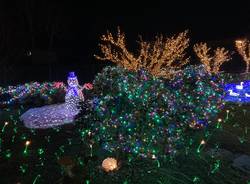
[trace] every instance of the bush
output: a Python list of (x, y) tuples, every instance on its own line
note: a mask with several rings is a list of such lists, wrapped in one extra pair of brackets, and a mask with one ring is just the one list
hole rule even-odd
[(184, 148), (186, 141), (185, 137), (187, 129), (205, 127), (209, 122), (208, 120), (217, 112), (222, 103), (221, 98), (223, 94), (220, 88), (220, 80), (206, 73), (204, 69), (201, 67), (189, 67), (177, 74), (175, 78), (168, 81), (154, 77), (145, 71), (132, 72), (119, 67), (107, 67), (100, 73), (96, 77), (93, 83), (94, 87), (92, 93), (91, 100), (85, 102), (81, 118), (85, 122), (81, 124), (86, 130), (86, 126), (93, 136), (91, 141), (98, 143), (106, 150), (113, 152), (127, 152), (137, 156), (153, 158), (162, 157), (166, 155), (174, 155), (180, 148)]

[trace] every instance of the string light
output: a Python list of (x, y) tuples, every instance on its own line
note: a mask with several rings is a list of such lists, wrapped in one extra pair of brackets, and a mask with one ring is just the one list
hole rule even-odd
[(31, 143), (31, 141), (26, 141), (25, 144), (25, 148), (23, 152), (25, 154), (27, 154), (28, 147)]
[(155, 42), (146, 42), (141, 39), (139, 43), (140, 48), (138, 56), (132, 53), (127, 50), (126, 45), (125, 34), (120, 31), (119, 26), (118, 28), (117, 37), (113, 36), (113, 34), (108, 31), (106, 35), (102, 35), (101, 38), (102, 44), (100, 44), (100, 48), (103, 55), (102, 57), (95, 55), (96, 58), (100, 60), (107, 60), (111, 61), (115, 63), (119, 66), (121, 66), (129, 70), (137, 71), (141, 69), (144, 69), (150, 73), (155, 76), (167, 78), (171, 78), (181, 67), (185, 65), (189, 62), (189, 58), (186, 57), (186, 50), (189, 45), (188, 31), (182, 32), (169, 38), (165, 38), (161, 35), (162, 36), (156, 36)]
[(222, 98), (223, 96), (222, 84), (220, 80), (209, 75), (201, 65), (197, 67), (187, 67), (184, 71), (177, 74), (168, 84), (164, 85), (164, 80), (154, 77), (145, 71), (132, 72), (118, 67), (106, 67), (96, 78), (93, 83), (94, 85), (93, 97), (87, 105), (82, 116), (85, 123), (81, 131), (84, 131), (86, 126), (90, 128), (95, 143), (100, 142), (103, 149), (111, 152), (115, 152), (120, 150), (143, 158), (159, 159), (167, 156), (174, 155), (185, 147), (185, 133), (189, 128), (198, 129), (206, 128), (209, 124), (209, 118), (214, 117), (223, 106)]
[[(78, 80), (74, 73), (75, 72), (70, 72), (68, 78), (67, 83), (68, 81), (68, 87), (66, 91), (65, 99), (65, 103), (60, 104), (56, 104), (47, 106), (42, 106), (44, 107), (30, 109), (21, 116), (20, 118), (24, 123), (27, 128), (33, 128), (42, 129), (55, 127), (66, 124), (72, 123), (79, 112), (79, 110), (78, 106), (79, 102), (83, 101), (84, 99), (82, 92), (82, 87), (79, 86)], [(87, 85), (88, 88), (91, 89), (91, 85)]]
[(249, 72), (250, 58), (250, 45), (249, 40), (245, 39), (241, 40), (236, 40), (235, 43), (236, 48), (238, 52), (242, 57), (246, 64), (246, 69), (245, 71), (246, 73)]
[[(45, 100), (48, 100), (48, 96), (50, 96), (56, 94), (61, 91), (65, 91), (66, 88), (63, 82), (47, 82), (43, 83), (34, 82), (30, 83), (25, 83), (24, 85), (10, 86), (6, 87), (8, 88), (1, 88), (0, 86), (0, 96), (6, 97), (0, 101), (0, 105), (3, 106), (9, 105), (15, 103), (23, 103), (26, 99), (31, 98), (37, 96), (41, 96), (39, 97)], [(7, 98), (9, 100), (3, 100)]]
[(217, 74), (219, 71), (222, 64), (230, 60), (231, 58), (229, 52), (224, 48), (219, 48), (219, 47), (214, 51), (214, 55), (212, 57), (210, 53), (211, 48), (208, 47), (206, 43), (197, 43), (199, 44), (195, 44), (193, 48), (197, 56), (200, 60), (203, 65), (204, 63), (204, 65), (206, 69), (209, 73)]
[(36, 184), (38, 180), (41, 176), (42, 175), (37, 175), (32, 183), (32, 184)]
[(5, 127), (10, 123), (6, 122), (5, 122), (3, 127), (1, 131), (2, 131), (2, 134), (5, 130)]
[(197, 149), (197, 153), (200, 153), (201, 147), (205, 144), (207, 143), (203, 140), (202, 140), (199, 145)]
[[(47, 168), (55, 168), (54, 173), (59, 172), (60, 167), (50, 165), (57, 161), (65, 169), (67, 176), (74, 177), (72, 170), (75, 165), (74, 160), (81, 165), (95, 172), (89, 172), (91, 178), (85, 177), (85, 183), (95, 183), (96, 169), (93, 165), (92, 158), (88, 160), (89, 148), (90, 150), (90, 156), (93, 157), (93, 145), (101, 145), (100, 149), (109, 153), (113, 152), (117, 154), (121, 152), (128, 153), (128, 160), (127, 168), (137, 169), (135, 165), (135, 157), (151, 158), (155, 169), (160, 171), (164, 164), (160, 164), (162, 159), (173, 161), (174, 155), (183, 148), (187, 156), (193, 150), (200, 154), (203, 146), (207, 144), (206, 140), (213, 134), (206, 127), (211, 123), (210, 119), (214, 117), (224, 105), (223, 97), (222, 82), (213, 75), (207, 75), (202, 65), (198, 67), (190, 67), (180, 72), (175, 72), (175, 77), (168, 81), (163, 80), (150, 75), (141, 69), (134, 73), (130, 71), (125, 71), (119, 68), (107, 68), (95, 78), (94, 87), (86, 84), (85, 89), (94, 89), (91, 97), (85, 104), (91, 105), (91, 109), (83, 109), (87, 112), (92, 111), (84, 115), (80, 114), (83, 121), (77, 124), (75, 129), (68, 130), (63, 128), (59, 128), (43, 131), (33, 129), (29, 131), (25, 129), (21, 128), (17, 125), (20, 121), (15, 116), (10, 116), (10, 121), (3, 124), (2, 132), (4, 132), (4, 127), (8, 125), (8, 130), (12, 128), (14, 129), (7, 135), (2, 136), (0, 140), (1, 145), (0, 147), (5, 159), (13, 164), (17, 163), (21, 173), (25, 176), (29, 176), (29, 183), (31, 175), (34, 184), (38, 183), (39, 178), (47, 172)], [(113, 158), (106, 158), (102, 163), (102, 169), (106, 172), (111, 172), (117, 170), (119, 165), (117, 160)], [(12, 92), (2, 88), (1, 87), (0, 91), (13, 97), (12, 102), (23, 97), (26, 97), (26, 93), (20, 93), (14, 87)], [(193, 136), (189, 137), (186, 133), (190, 129), (194, 132), (204, 128), (204, 138), (197, 142)], [(221, 160), (217, 160), (212, 163), (206, 161), (210, 166), (212, 175), (220, 169)], [(191, 175), (187, 177), (189, 181), (196, 183), (201, 181), (200, 177)], [(112, 180), (121, 177), (124, 179), (123, 175), (126, 168), (119, 173), (111, 174)], [(25, 159), (16, 157), (17, 153), (21, 152), (25, 153)], [(47, 94), (42, 90), (49, 88), (39, 87), (36, 93)], [(74, 87), (80, 87), (72, 80), (68, 82)], [(17, 144), (20, 141), (25, 142), (25, 149)], [(225, 118), (217, 118), (217, 123), (221, 123)], [(238, 139), (243, 143), (245, 140), (245, 135)], [(84, 144), (85, 153), (79, 152)], [(244, 133), (248, 134), (248, 128), (244, 127)], [(64, 157), (69, 153), (75, 155), (71, 157)], [(153, 175), (151, 170), (142, 174), (143, 176), (147, 173)], [(244, 81), (244, 87), (241, 91), (248, 89)], [(229, 118), (229, 110), (225, 110), (227, 114), (226, 119)], [(128, 183), (128, 177), (126, 180), (118, 183)], [(74, 95), (75, 91), (71, 90), (70, 96)], [(30, 95), (36, 94), (31, 91), (27, 93)], [(134, 172), (137, 178), (139, 172)], [(61, 139), (56, 141), (55, 137)], [(50, 89), (58, 88), (54, 86)], [(83, 100), (83, 95), (79, 95)], [(28, 156), (28, 150), (31, 150)], [(6, 105), (10, 103), (2, 103)], [(31, 139), (33, 143), (31, 147)], [(45, 170), (43, 174), (39, 174)], [(159, 179), (158, 183), (162, 183)]]
[(229, 115), (229, 110), (226, 110), (226, 118), (228, 121)]
[(104, 171), (109, 172), (113, 171), (117, 169), (118, 169), (118, 164), (116, 159), (108, 157), (109, 158), (104, 159), (102, 163), (102, 167)]

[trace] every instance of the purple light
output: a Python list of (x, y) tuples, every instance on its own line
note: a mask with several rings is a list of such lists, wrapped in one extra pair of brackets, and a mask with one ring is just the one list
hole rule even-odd
[(20, 118), (24, 123), (24, 125), (28, 128), (40, 129), (44, 129), (62, 125), (66, 124), (73, 123), (75, 117), (79, 112), (79, 110), (78, 105), (79, 101), (83, 100), (83, 96), (81, 91), (81, 87), (79, 86), (77, 78), (74, 73), (75, 72), (71, 72), (69, 73), (68, 82), (68, 87), (67, 92), (65, 98), (65, 103), (61, 104), (57, 104), (44, 106), (43, 107), (35, 108), (30, 109), (21, 116)]

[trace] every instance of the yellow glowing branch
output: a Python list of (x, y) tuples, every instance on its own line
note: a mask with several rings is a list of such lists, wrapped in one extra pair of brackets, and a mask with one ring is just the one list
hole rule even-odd
[(250, 58), (250, 44), (249, 40), (245, 39), (243, 40), (236, 40), (235, 43), (236, 48), (238, 52), (242, 57), (246, 64), (246, 71), (244, 72), (249, 72)]
[(208, 47), (206, 43), (197, 43), (199, 44), (195, 44), (193, 48), (197, 56), (200, 60), (203, 65), (204, 65), (206, 70), (210, 73), (217, 74), (219, 71), (222, 64), (230, 60), (231, 58), (229, 52), (224, 48), (220, 48), (218, 47), (215, 51), (214, 49), (214, 53), (211, 57), (210, 50), (211, 52), (211, 48)]
[(119, 28), (116, 37), (108, 31), (106, 35), (101, 36), (101, 40), (103, 43), (99, 45), (103, 56), (99, 56), (95, 55), (96, 58), (100, 60), (108, 60), (113, 62), (127, 69), (136, 71), (142, 68), (148, 71), (153, 75), (162, 77), (169, 78), (178, 70), (184, 65), (189, 62), (189, 58), (187, 58), (185, 52), (189, 44), (189, 39), (187, 36), (188, 31), (183, 32), (177, 35), (173, 36), (169, 38), (165, 38), (161, 35), (162, 36), (157, 36), (153, 42), (144, 42), (140, 37), (139, 46), (139, 52), (137, 55), (132, 53), (128, 51), (126, 47), (125, 34), (121, 32)]

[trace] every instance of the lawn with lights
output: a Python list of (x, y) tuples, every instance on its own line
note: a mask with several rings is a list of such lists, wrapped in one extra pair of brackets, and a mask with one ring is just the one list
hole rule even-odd
[[(62, 82), (28, 83), (23, 85), (0, 88), (1, 109), (0, 113), (1, 131), (0, 143), (1, 153), (0, 173), (2, 183), (79, 183), (89, 184), (102, 183), (107, 184), (111, 183), (132, 184), (138, 183), (179, 184), (248, 184), (250, 180), (249, 170), (250, 148), (250, 123), (250, 105), (248, 99), (250, 94), (249, 75), (236, 75), (219, 72), (222, 64), (230, 60), (230, 53), (224, 48), (218, 48), (210, 53), (211, 49), (204, 43), (194, 44), (194, 51), (202, 64), (196, 65), (189, 65), (190, 58), (186, 56), (186, 50), (189, 46), (189, 40), (187, 31), (168, 38), (160, 36), (153, 42), (139, 41), (140, 49), (137, 55), (127, 51), (125, 43), (125, 36), (119, 29), (116, 36), (110, 33), (102, 36), (101, 51), (103, 55), (94, 57), (101, 60), (110, 60), (118, 66), (108, 66), (95, 76), (94, 82), (80, 85), (75, 73), (70, 71), (66, 85)], [(235, 42), (239, 52), (243, 58), (247, 57), (247, 41)]]

